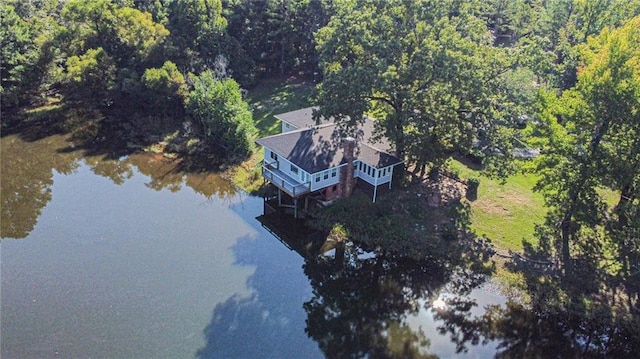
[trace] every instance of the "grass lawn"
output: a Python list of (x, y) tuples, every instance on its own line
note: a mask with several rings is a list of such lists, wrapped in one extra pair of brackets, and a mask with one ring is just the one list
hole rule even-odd
[(254, 88), (248, 91), (247, 95), (247, 99), (253, 111), (253, 116), (255, 125), (259, 132), (258, 137), (263, 137), (280, 133), (280, 122), (273, 117), (274, 115), (310, 106), (310, 100), (314, 90), (314, 86), (311, 82), (294, 79), (268, 79), (262, 81)]
[(450, 167), (458, 172), (464, 178), (476, 177), (480, 179), (477, 199), (470, 202), (472, 213), (472, 228), (477, 234), (488, 238), (500, 249), (522, 251), (522, 240), (535, 243), (534, 230), (535, 224), (542, 223), (547, 210), (544, 204), (542, 194), (531, 191), (537, 180), (537, 176), (530, 174), (517, 174), (509, 177), (503, 185), (496, 179), (491, 179), (480, 174), (478, 170), (472, 169), (460, 162), (455, 160), (451, 162)]
[[(505, 183), (501, 184), (499, 179), (492, 179), (480, 174), (479, 170), (473, 169), (458, 161), (452, 160), (449, 167), (458, 172), (462, 178), (468, 178), (475, 177), (480, 179), (477, 199), (469, 202), (471, 209), (471, 228), (476, 234), (490, 239), (499, 253), (507, 254), (508, 250), (522, 253), (523, 249), (523, 240), (533, 243), (537, 243), (534, 233), (535, 225), (543, 222), (547, 211), (542, 194), (532, 190), (539, 177), (535, 175), (518, 173), (508, 178)], [(496, 283), (506, 295), (511, 295), (524, 299), (524, 279), (521, 273), (515, 273), (509, 270), (503, 265), (510, 260), (504, 258), (493, 257), (497, 264), (494, 276)]]

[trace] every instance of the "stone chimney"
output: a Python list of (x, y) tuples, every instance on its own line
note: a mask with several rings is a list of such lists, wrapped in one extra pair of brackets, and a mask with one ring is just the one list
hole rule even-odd
[(338, 196), (342, 198), (350, 196), (354, 187), (355, 183), (354, 172), (355, 171), (354, 164), (355, 150), (356, 146), (356, 142), (355, 138), (351, 137), (347, 137), (343, 139), (343, 157), (346, 163), (346, 166), (341, 167), (340, 175), (339, 190)]

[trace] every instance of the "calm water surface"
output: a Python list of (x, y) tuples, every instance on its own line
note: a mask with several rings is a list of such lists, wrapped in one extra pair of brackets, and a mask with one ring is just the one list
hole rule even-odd
[[(318, 278), (331, 282), (331, 273), (314, 274), (303, 258), (276, 239), (256, 218), (263, 214), (263, 199), (249, 196), (214, 175), (183, 175), (174, 171), (174, 164), (149, 156), (132, 156), (116, 160), (86, 156), (70, 147), (63, 137), (53, 136), (27, 143), (14, 135), (1, 139), (2, 153), (1, 332), (1, 358), (321, 358), (326, 347), (357, 333), (347, 333), (335, 338), (331, 318), (316, 319), (313, 313), (332, 299), (318, 284)], [(399, 319), (402, 328), (424, 333), (429, 342), (418, 346), (419, 352), (448, 357), (491, 357), (495, 351), (494, 344), (471, 346), (467, 353), (457, 354), (448, 336), (439, 334), (432, 311), (424, 309)], [(477, 291), (473, 294), (481, 302), (503, 302), (504, 298)], [(341, 321), (349, 316), (337, 314)]]

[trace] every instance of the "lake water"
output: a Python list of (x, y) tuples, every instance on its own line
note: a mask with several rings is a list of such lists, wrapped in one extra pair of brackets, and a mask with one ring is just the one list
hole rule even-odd
[[(495, 354), (496, 344), (467, 345), (468, 352), (457, 353), (449, 335), (439, 333), (440, 321), (436, 320), (426, 298), (412, 297), (396, 305), (389, 297), (370, 301), (367, 280), (379, 281), (365, 272), (369, 264), (375, 269), (375, 258), (364, 260), (359, 268), (339, 272), (331, 265), (331, 255), (313, 264), (280, 242), (258, 219), (264, 212), (263, 199), (247, 195), (213, 174), (186, 175), (175, 171), (175, 164), (157, 157), (142, 155), (110, 160), (77, 152), (61, 135), (26, 141), (14, 135), (2, 137), (2, 241), (0, 245), (1, 287), (1, 358), (318, 358), (358, 353), (375, 357), (375, 351), (366, 352), (372, 346), (394, 347), (398, 342), (416, 348), (416, 353), (452, 357), (485, 358)], [(503, 303), (505, 299), (476, 289), (471, 295), (481, 304)], [(392, 272), (385, 272), (384, 281), (392, 280)], [(363, 353), (352, 349), (359, 345), (366, 349)], [(289, 226), (286, 218), (280, 225)]]

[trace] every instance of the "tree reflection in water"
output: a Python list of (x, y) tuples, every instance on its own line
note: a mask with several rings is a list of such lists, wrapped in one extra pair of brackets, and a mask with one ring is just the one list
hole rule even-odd
[(563, 273), (552, 259), (547, 247), (525, 245), (526, 261), (517, 256), (510, 263), (510, 269), (523, 275), (529, 300), (527, 306), (509, 301), (505, 307), (491, 307), (482, 318), (474, 322), (486, 336), (500, 342), (498, 358), (544, 358), (548, 357), (567, 358), (637, 358), (640, 351), (640, 311), (631, 304), (616, 282), (599, 264), (601, 257), (591, 252), (591, 256), (585, 255), (575, 260), (572, 272)]
[[(420, 260), (381, 253), (368, 252), (352, 244), (346, 246), (344, 256), (319, 255), (314, 251), (304, 251), (299, 248), (317, 248), (321, 247), (308, 242), (317, 240), (317, 232), (309, 233), (299, 230), (287, 231), (295, 222), (279, 221), (266, 215), (259, 217), (259, 222), (286, 243), (285, 247), (264, 231), (265, 238), (240, 240), (234, 247), (238, 264), (257, 267), (247, 282), (252, 294), (248, 296), (234, 296), (214, 308), (211, 321), (205, 330), (206, 345), (198, 351), (197, 358), (238, 357), (256, 357), (399, 358), (435, 358), (429, 351), (430, 340), (422, 329), (411, 322), (414, 315), (427, 313), (443, 292), (448, 293), (447, 310), (455, 310), (457, 315), (466, 318), (476, 302), (467, 295), (482, 283), (493, 268), (485, 263), (490, 248), (481, 244), (460, 249), (454, 241), (448, 255), (438, 259)], [(479, 343), (481, 332), (459, 326), (469, 324), (471, 320), (457, 322), (451, 317), (443, 316), (442, 331), (451, 333), (455, 348), (465, 352), (468, 343)], [(280, 225), (288, 228), (271, 228)]]
[(45, 132), (37, 127), (24, 129), (24, 133), (3, 135), (0, 142), (1, 166), (2, 179), (1, 186), (2, 197), (0, 222), (1, 226), (0, 234), (1, 238), (25, 238), (35, 226), (42, 210), (50, 202), (54, 173), (70, 174), (80, 166), (82, 160), (97, 175), (109, 179), (117, 185), (121, 185), (137, 171), (150, 177), (147, 187), (159, 191), (165, 189), (175, 192), (179, 190), (185, 185), (209, 199), (215, 196), (224, 199), (230, 199), (238, 194), (236, 187), (217, 173), (203, 171), (191, 165), (189, 159), (172, 161), (158, 155), (140, 154), (133, 154), (120, 158), (110, 153), (95, 152), (73, 145), (70, 135), (53, 134)]
[(305, 276), (300, 273), (302, 259), (294, 252), (288, 250), (278, 242), (269, 236), (256, 238), (244, 237), (232, 247), (236, 257), (235, 265), (255, 267), (255, 272), (247, 279), (247, 286), (252, 293), (248, 295), (234, 295), (222, 303), (217, 304), (213, 310), (211, 321), (204, 330), (206, 343), (196, 354), (197, 359), (223, 358), (322, 358), (315, 344), (304, 335), (304, 312), (300, 304), (309, 297), (309, 286)]
[[(238, 245), (239, 261), (258, 266), (250, 288), (256, 291), (249, 297), (233, 297), (216, 308), (211, 326), (207, 330), (208, 338), (218, 337), (215, 348), (229, 349), (225, 353), (235, 356), (262, 356), (264, 347), (275, 347), (275, 353), (295, 355), (303, 347), (305, 354), (314, 353), (300, 336), (305, 330), (327, 357), (428, 357), (429, 340), (421, 330), (408, 326), (405, 319), (432, 304), (442, 292), (453, 294), (446, 301), (446, 310), (436, 310), (435, 318), (442, 321), (438, 330), (450, 336), (458, 351), (465, 351), (469, 345), (488, 340), (499, 341), (497, 357), (513, 358), (562, 357), (636, 357), (640, 350), (640, 319), (637, 297), (638, 280), (621, 283), (607, 272), (598, 261), (602, 253), (592, 249), (576, 260), (574, 272), (563, 275), (555, 268), (542, 271), (514, 262), (512, 269), (524, 275), (531, 302), (526, 306), (509, 301), (505, 307), (491, 307), (481, 318), (471, 318), (470, 311), (476, 303), (463, 296), (482, 281), (483, 275), (469, 268), (483, 268), (489, 251), (481, 246), (462, 251), (459, 247), (449, 248), (422, 261), (378, 253), (374, 256), (363, 256), (363, 251), (354, 246), (347, 249), (342, 267), (336, 267), (335, 259), (323, 256), (306, 259), (303, 269), (310, 282), (291, 284), (289, 272), (299, 272), (302, 262), (264, 256), (274, 250), (255, 245), (260, 242), (246, 239)], [(34, 228), (41, 210), (50, 201), (54, 172), (66, 174), (76, 171), (82, 159), (97, 174), (121, 185), (137, 170), (150, 177), (148, 188), (176, 190), (185, 185), (209, 198), (215, 195), (223, 199), (236, 195), (235, 187), (214, 174), (189, 173), (185, 164), (145, 155), (109, 160), (103, 155), (90, 156), (70, 145), (66, 136), (48, 134), (44, 136), (5, 135), (2, 139), (2, 176), (1, 238), (24, 238)], [(527, 247), (525, 255), (529, 258), (546, 261), (553, 257), (542, 248)], [(306, 314), (306, 325), (291, 326), (291, 313)], [(285, 295), (308, 287), (311, 283), (311, 300), (308, 293), (293, 299)], [(199, 356), (203, 358), (216, 351), (210, 346), (201, 351)], [(249, 261), (241, 255), (248, 248), (256, 251)], [(221, 331), (225, 324), (237, 329), (234, 333)], [(625, 285), (628, 296), (621, 295), (620, 285)], [(293, 341), (281, 341), (283, 337), (297, 338)], [(232, 341), (236, 346), (224, 346)]]
[[(486, 274), (462, 269), (469, 267), (471, 263), (440, 261), (419, 261), (414, 259), (381, 254), (364, 256), (362, 251), (354, 246), (347, 248), (344, 264), (337, 268), (334, 258), (323, 256), (307, 260), (303, 268), (313, 288), (313, 298), (303, 305), (308, 315), (306, 333), (315, 340), (328, 358), (432, 358), (436, 356), (427, 353), (429, 340), (421, 329), (409, 327), (405, 319), (431, 307), (442, 292), (448, 292), (447, 310), (457, 313), (452, 316), (444, 315), (440, 317), (444, 322), (441, 331), (451, 333), (458, 352), (465, 351), (467, 343), (479, 343), (480, 333), (470, 320), (455, 321), (460, 317), (467, 318), (471, 308), (475, 306), (475, 301), (467, 297), (471, 290), (483, 282)], [(479, 261), (482, 255), (466, 257)]]
[(638, 310), (621, 291), (612, 290), (618, 284), (605, 272), (598, 269), (597, 256), (590, 258), (585, 256), (574, 261), (573, 272), (563, 273), (543, 246), (536, 247), (525, 245), (525, 258), (516, 255), (507, 266), (513, 271), (522, 274), (525, 280), (527, 300), (509, 301), (503, 306), (489, 305), (482, 317), (472, 318), (464, 314), (466, 303), (462, 303), (462, 313), (458, 313), (449, 306), (447, 311), (438, 311), (438, 317), (444, 320), (450, 332), (455, 333), (458, 343), (472, 342), (481, 338), (497, 342), (496, 358), (637, 358), (640, 351), (640, 316)]
[(151, 189), (158, 191), (166, 189), (172, 192), (177, 192), (185, 185), (209, 199), (215, 196), (224, 199), (236, 196), (238, 192), (235, 186), (230, 182), (222, 178), (217, 172), (186, 172), (184, 164), (185, 160), (172, 160), (165, 158), (161, 155), (144, 153), (130, 155), (122, 159), (107, 160), (101, 156), (84, 158), (95, 174), (108, 178), (119, 185), (133, 176), (132, 166), (139, 172), (150, 178), (146, 186)]
[(1, 186), (2, 201), (0, 222), (1, 226), (0, 234), (1, 238), (25, 238), (34, 228), (42, 210), (51, 199), (51, 187), (55, 172), (66, 174), (71, 173), (78, 167), (77, 161), (81, 157), (78, 153), (59, 150), (69, 145), (66, 137), (59, 135), (52, 135), (45, 138), (27, 136), (23, 138), (17, 135), (3, 136), (0, 142), (1, 166), (2, 179)]
[(505, 307), (491, 306), (484, 316), (467, 323), (468, 326), (475, 326), (486, 338), (499, 342), (497, 358), (637, 358), (640, 323), (637, 318), (617, 318), (600, 306), (600, 313), (586, 313), (550, 306), (541, 311), (510, 300)]

